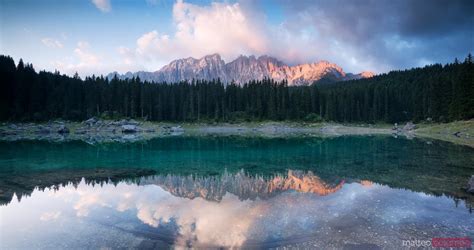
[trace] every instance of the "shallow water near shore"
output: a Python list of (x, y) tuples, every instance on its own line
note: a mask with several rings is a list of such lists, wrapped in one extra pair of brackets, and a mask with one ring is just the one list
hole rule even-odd
[(389, 136), (343, 136), (332, 138), (175, 137), (159, 138), (141, 142), (96, 144), (91, 145), (81, 141), (56, 142), (32, 141), (0, 142), (0, 248), (71, 248), (130, 247), (155, 248), (171, 246), (206, 247), (247, 247), (251, 248), (289, 246), (328, 248), (401, 248), (402, 240), (415, 239), (426, 240), (436, 237), (474, 237), (474, 196), (463, 190), (470, 176), (474, 174), (474, 148), (437, 141), (397, 139)]

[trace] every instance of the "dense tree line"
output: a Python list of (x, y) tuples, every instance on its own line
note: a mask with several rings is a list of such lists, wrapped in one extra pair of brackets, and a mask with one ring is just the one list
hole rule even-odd
[(92, 76), (81, 80), (76, 73), (74, 77), (42, 71), (37, 74), (32, 65), (20, 61), (16, 66), (13, 58), (6, 56), (0, 56), (0, 120), (21, 121), (40, 121), (60, 118), (70, 120), (83, 120), (93, 116), (98, 116), (115, 119), (124, 117), (139, 118), (156, 121), (228, 121), (273, 120), (300, 120), (317, 121), (322, 119), (343, 122), (396, 122), (410, 120), (418, 121), (430, 118), (436, 121), (448, 121), (474, 118), (474, 69), (471, 54), (461, 64), (457, 61), (443, 66), (438, 64), (401, 71), (394, 71), (367, 79), (356, 80), (334, 83), (319, 83), (308, 86), (289, 87), (286, 81), (278, 82), (268, 79), (250, 82), (242, 85), (232, 84), (226, 85), (219, 80), (208, 81), (194, 80), (190, 82), (168, 83), (158, 83), (144, 82), (137, 78), (123, 80)]

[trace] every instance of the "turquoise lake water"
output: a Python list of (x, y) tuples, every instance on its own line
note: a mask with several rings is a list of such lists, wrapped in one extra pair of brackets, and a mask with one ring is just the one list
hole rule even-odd
[(0, 248), (131, 248), (156, 248), (173, 246), (206, 248), (211, 247), (229, 247), (262, 248), (284, 246), (318, 248), (399, 249), (403, 240), (413, 239), (428, 240), (435, 237), (474, 237), (474, 196), (463, 190), (470, 176), (474, 174), (474, 149), (445, 142), (414, 139), (410, 140), (383, 136), (346, 136), (334, 138), (256, 138), (234, 137), (183, 137), (160, 138), (142, 142), (97, 144), (91, 145), (80, 141), (60, 142), (32, 141), (0, 142)]

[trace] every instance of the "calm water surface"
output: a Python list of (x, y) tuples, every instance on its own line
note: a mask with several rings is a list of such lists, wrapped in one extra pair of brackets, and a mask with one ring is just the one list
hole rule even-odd
[(126, 144), (100, 144), (92, 145), (82, 142), (67, 142), (59, 143), (36, 141), (0, 142), (0, 248), (114, 248), (127, 247), (155, 248), (172, 246), (193, 247), (236, 247), (259, 248), (286, 246), (321, 248), (396, 249), (402, 247), (402, 240), (413, 239), (427, 240), (436, 237), (474, 237), (474, 196), (462, 191), (469, 177), (474, 174), (474, 149), (442, 142), (399, 139), (388, 137), (360, 137), (272, 139), (229, 137), (170, 137)]

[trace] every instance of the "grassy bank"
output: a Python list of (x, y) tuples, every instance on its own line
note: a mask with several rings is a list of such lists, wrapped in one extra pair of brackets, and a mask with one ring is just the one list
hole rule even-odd
[(415, 130), (415, 135), (419, 137), (436, 139), (450, 142), (467, 146), (474, 147), (474, 119), (464, 121), (459, 121), (447, 123), (435, 124), (431, 123), (427, 124), (423, 123), (421, 124), (417, 124), (418, 128)]

